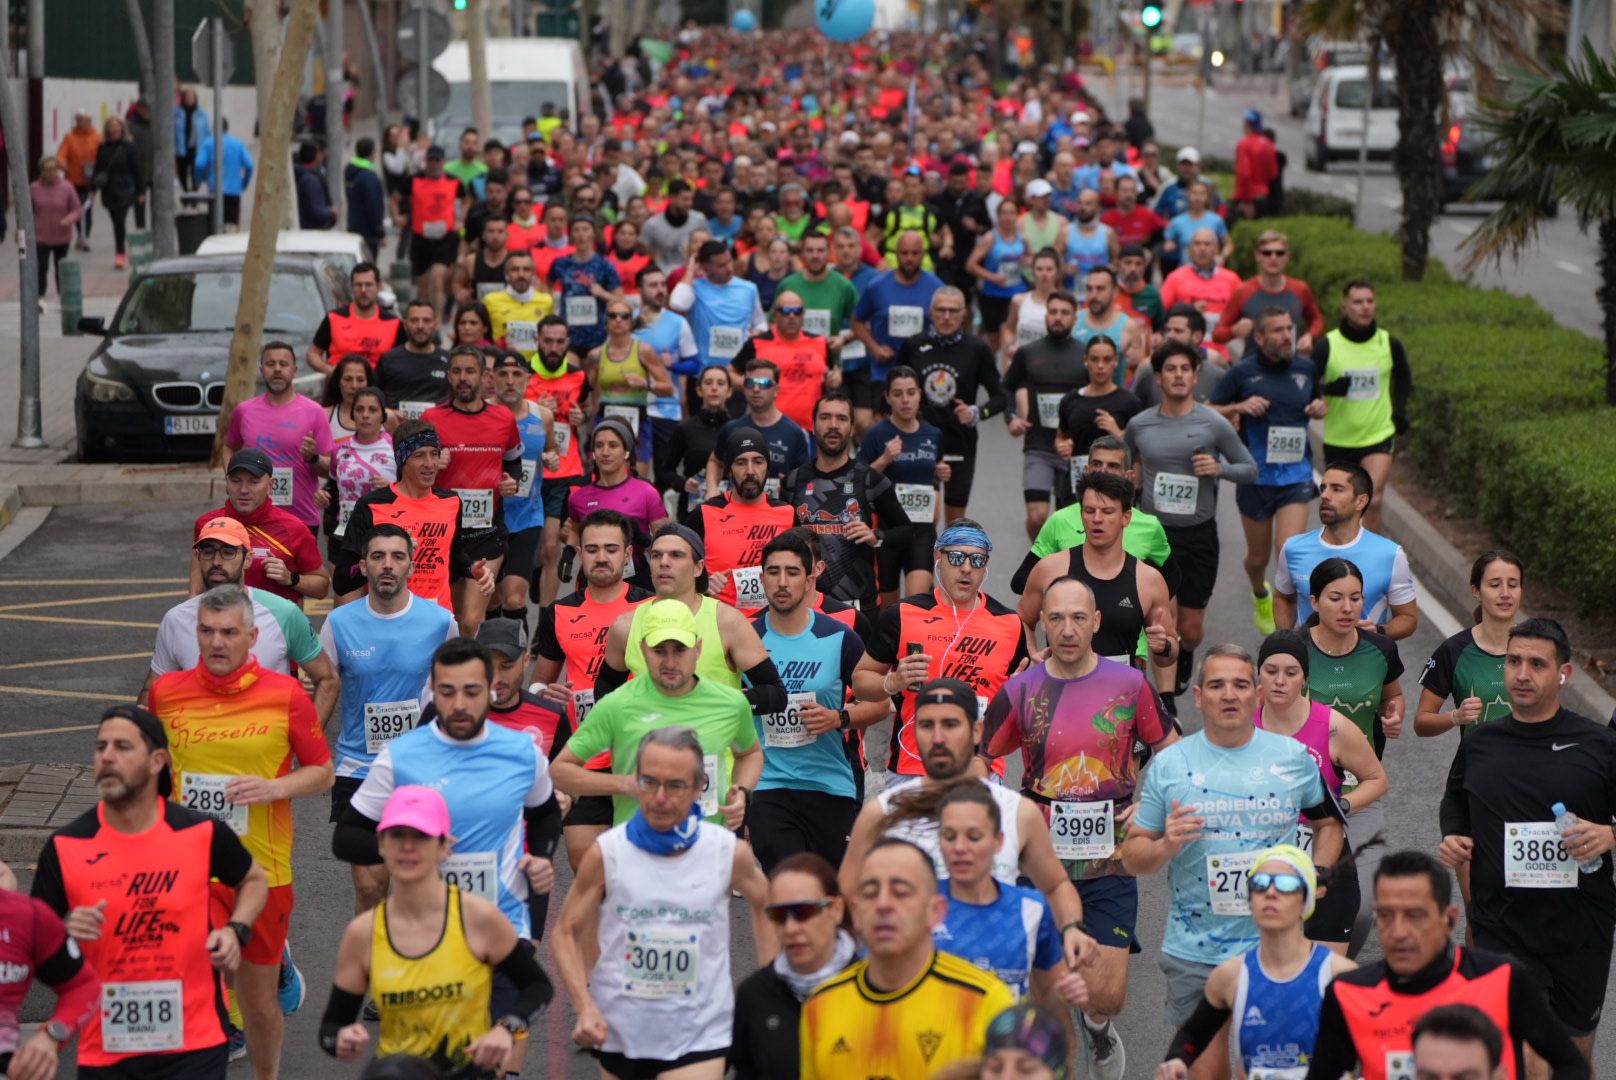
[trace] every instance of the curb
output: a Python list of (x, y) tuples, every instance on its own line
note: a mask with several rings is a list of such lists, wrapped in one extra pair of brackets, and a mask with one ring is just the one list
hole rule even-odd
[(0, 485), (0, 529), (3, 529), (13, 521), (23, 504), (21, 494), (17, 487), (10, 485)]
[(15, 868), (30, 866), (35, 863), (47, 840), (55, 830), (12, 826), (0, 829), (0, 860)]
[[(1468, 589), (1471, 562), (1414, 509), (1392, 486), (1387, 488), (1384, 499), (1383, 513), (1389, 532), (1403, 547), (1423, 589), (1464, 621), (1475, 603)], [(1616, 698), (1576, 666), (1563, 695), (1567, 706), (1598, 723), (1604, 723), (1616, 715)]]

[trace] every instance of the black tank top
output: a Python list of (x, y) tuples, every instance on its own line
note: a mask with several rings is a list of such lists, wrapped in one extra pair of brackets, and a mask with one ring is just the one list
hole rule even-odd
[(1137, 653), (1139, 638), (1146, 624), (1145, 616), (1137, 589), (1137, 560), (1130, 554), (1125, 556), (1122, 571), (1113, 579), (1100, 579), (1087, 570), (1083, 557), (1083, 544), (1070, 549), (1070, 575), (1088, 584), (1095, 596), (1096, 608), (1101, 617), (1101, 625), (1092, 642), (1092, 649), (1098, 655), (1131, 665)]
[(483, 254), (479, 251), (472, 256), (474, 266), (472, 278), (474, 286), (493, 286), (493, 288), (476, 288), (477, 299), (490, 292), (504, 289), (506, 280), (503, 261), (497, 265), (490, 265), (485, 262)]

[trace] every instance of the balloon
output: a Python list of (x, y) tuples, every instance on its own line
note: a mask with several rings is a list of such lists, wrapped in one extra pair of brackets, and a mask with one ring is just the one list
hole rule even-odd
[(873, 23), (875, 12), (875, 0), (816, 0), (815, 11), (818, 27), (826, 37), (839, 42), (848, 42), (856, 40), (868, 32)]
[(743, 8), (734, 12), (731, 21), (731, 29), (740, 32), (752, 32), (756, 27), (756, 19), (751, 11)]

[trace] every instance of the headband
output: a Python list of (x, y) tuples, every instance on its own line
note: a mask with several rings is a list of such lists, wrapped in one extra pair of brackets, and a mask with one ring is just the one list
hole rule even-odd
[(1261, 865), (1270, 861), (1280, 861), (1289, 865), (1304, 882), (1305, 890), (1303, 919), (1311, 918), (1315, 910), (1317, 883), (1317, 874), (1313, 861), (1301, 848), (1290, 844), (1281, 844), (1262, 851), (1247, 872), (1248, 878)]
[(991, 553), (993, 549), (992, 541), (984, 530), (973, 524), (956, 524), (948, 527), (941, 532), (934, 543), (934, 550), (940, 550), (949, 546), (964, 546), (979, 547)]
[(1258, 656), (1258, 669), (1269, 657), (1282, 654), (1294, 657), (1300, 666), (1304, 679), (1309, 673), (1309, 653), (1303, 638), (1293, 631), (1281, 630), (1268, 636), (1261, 645)]
[(402, 439), (395, 439), (394, 444), (396, 465), (401, 468), (406, 461), (417, 451), (425, 446), (441, 450), (441, 442), (438, 434), (434, 428), (427, 427)]

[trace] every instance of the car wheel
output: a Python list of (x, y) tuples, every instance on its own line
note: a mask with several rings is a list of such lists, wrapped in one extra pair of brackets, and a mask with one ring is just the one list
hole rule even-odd
[(1323, 157), (1322, 140), (1315, 139), (1311, 141), (1308, 148), (1304, 154), (1304, 165), (1307, 171), (1314, 172), (1324, 172), (1326, 168), (1325, 160)]

